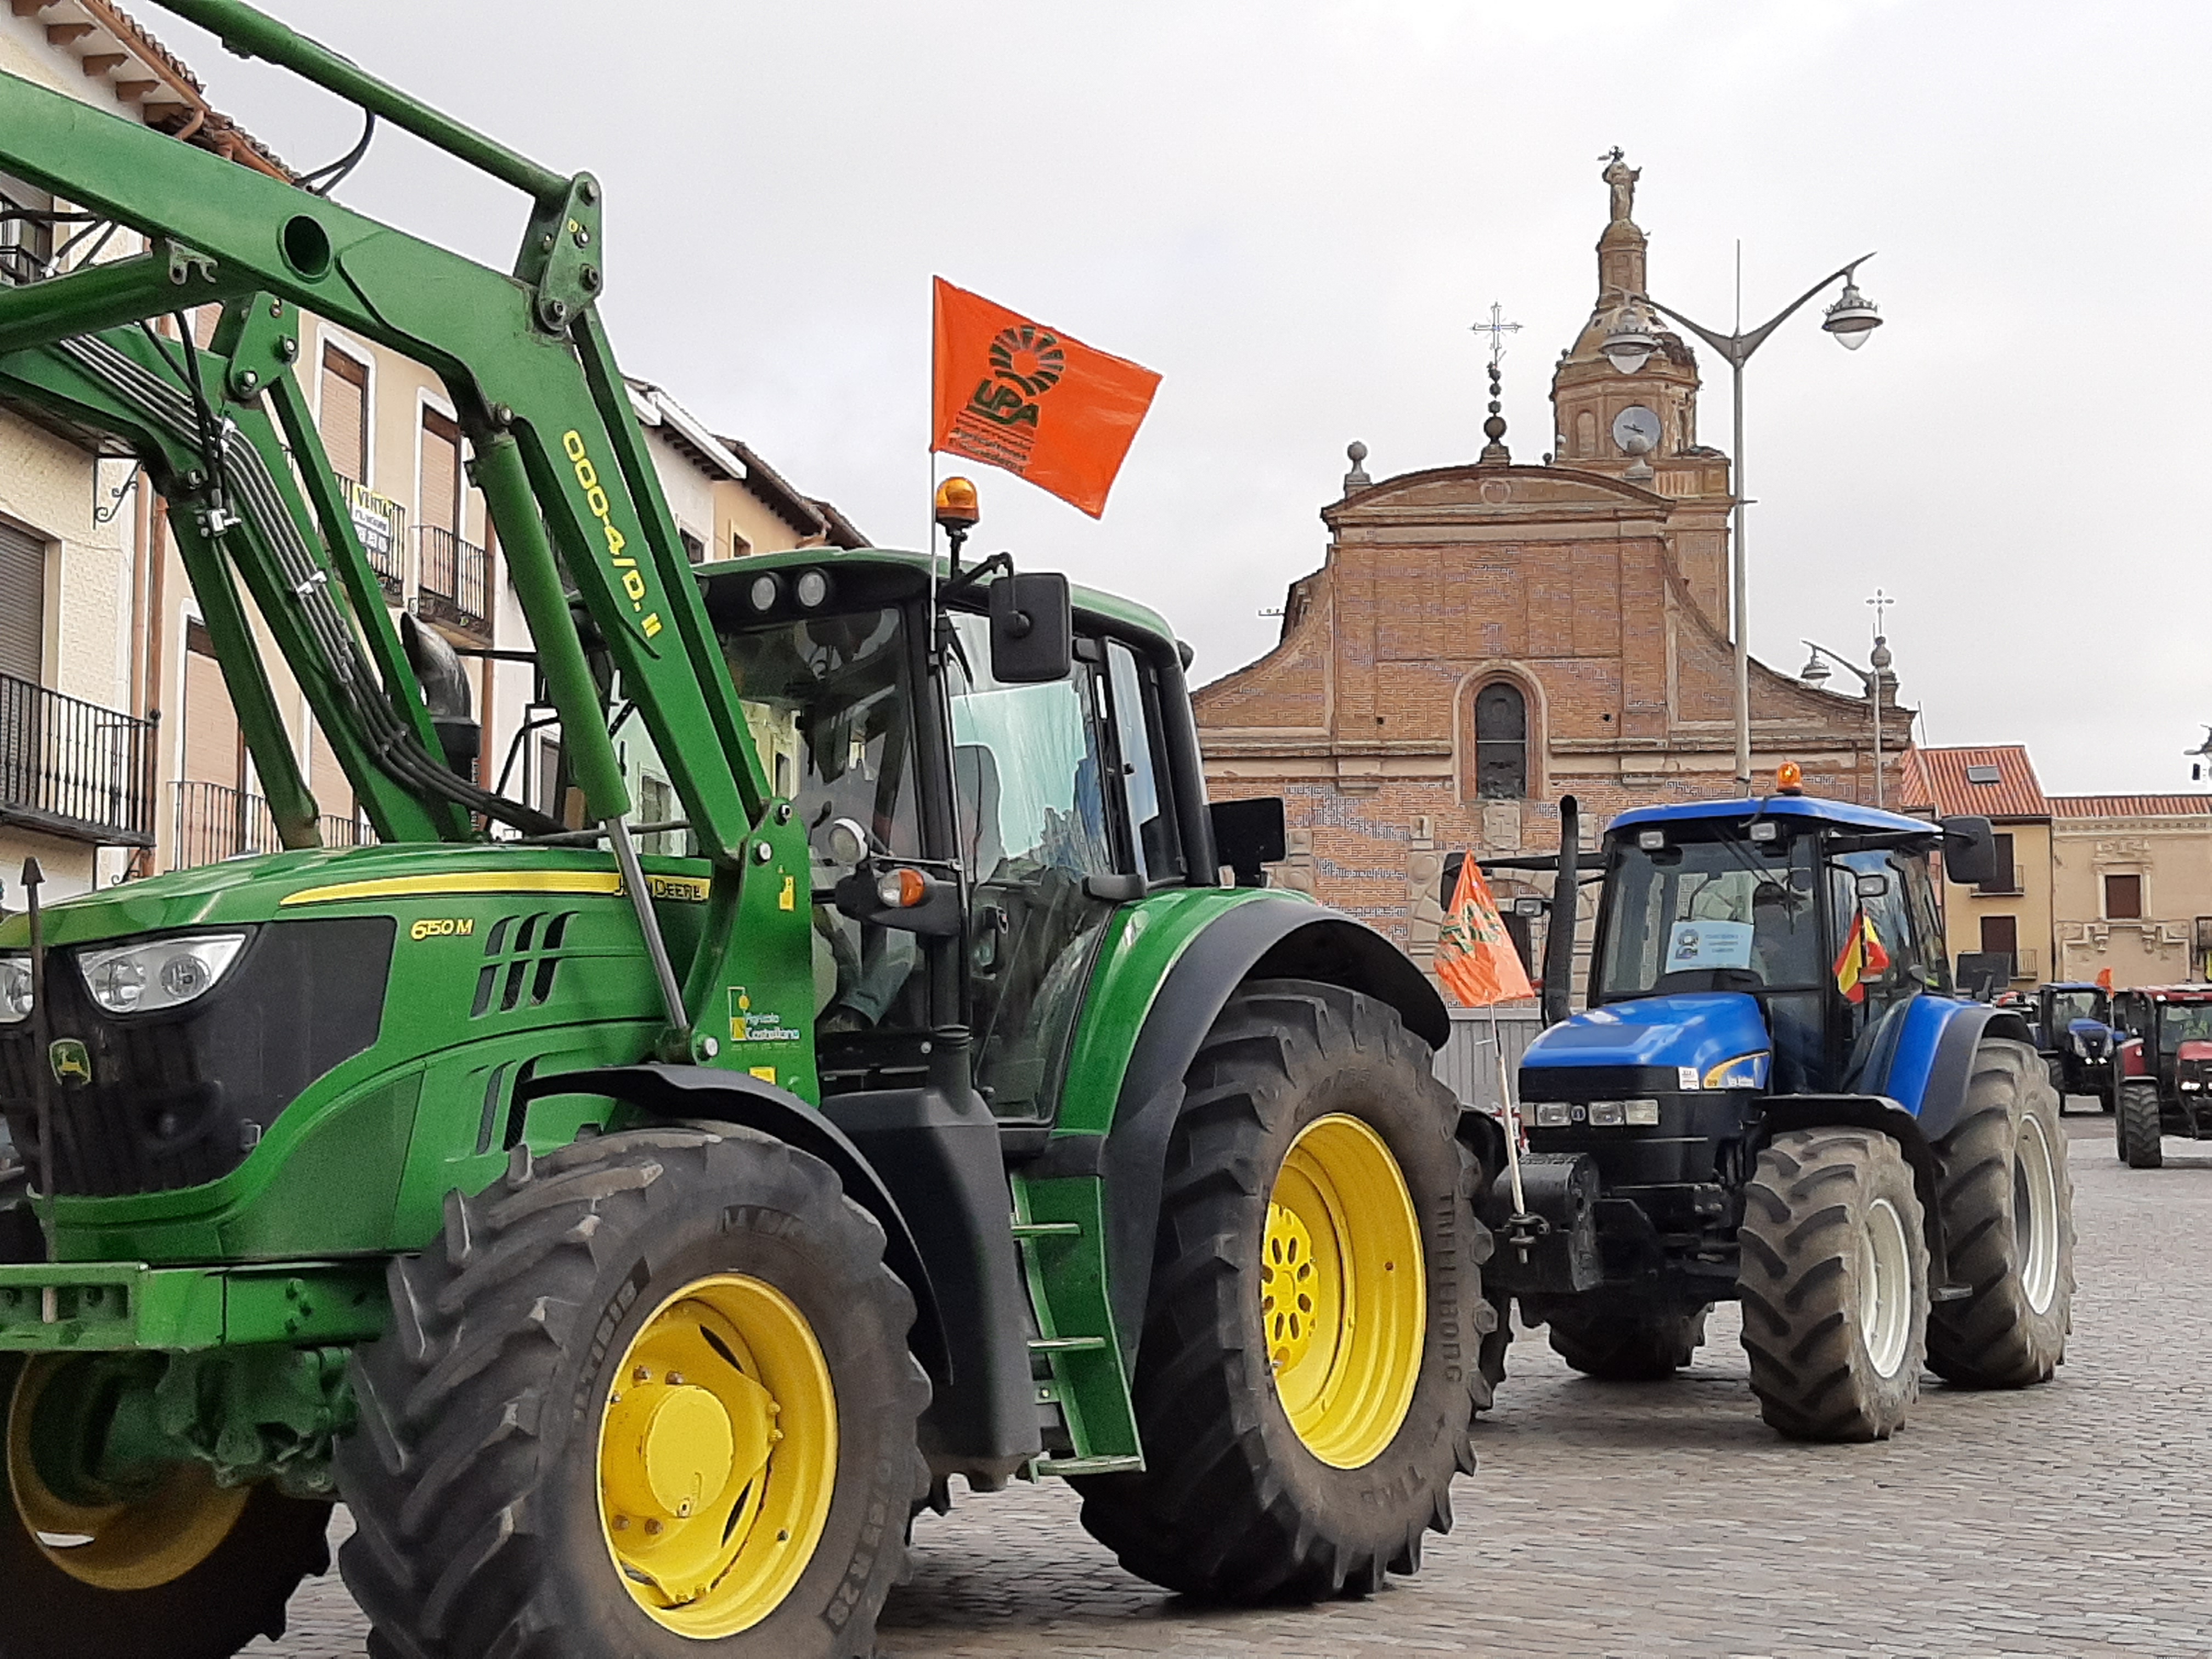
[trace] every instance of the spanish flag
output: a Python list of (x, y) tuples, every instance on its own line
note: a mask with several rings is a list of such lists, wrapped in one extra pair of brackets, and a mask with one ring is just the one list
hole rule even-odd
[(1833, 968), (1838, 988), (1848, 1000), (1856, 1003), (1864, 1000), (1866, 980), (1885, 975), (1892, 963), (1871, 919), (1862, 909), (1856, 914)]
[(1534, 990), (1474, 855), (1463, 857), (1450, 905), (1433, 956), (1435, 972), (1467, 1006), (1474, 1007), (1534, 996)]
[(934, 390), (932, 448), (1007, 470), (1068, 501), (1094, 518), (1101, 516), (1109, 490), (1161, 379), (1155, 372), (1091, 347), (938, 278), (934, 287)]

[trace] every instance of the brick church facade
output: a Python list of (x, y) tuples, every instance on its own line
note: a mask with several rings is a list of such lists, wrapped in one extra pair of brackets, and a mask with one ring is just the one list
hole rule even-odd
[[(1634, 176), (1616, 161), (1608, 172), (1615, 211), (1599, 243), (1600, 291), (1590, 320), (1553, 372), (1554, 448), (1540, 466), (1513, 464), (1493, 420), (1492, 441), (1475, 462), (1370, 480), (1358, 445), (1340, 498), (1321, 510), (1332, 539), (1322, 568), (1291, 585), (1276, 648), (1196, 693), (1197, 719), (1213, 798), (1284, 796), (1291, 856), (1274, 878), (1363, 918), (1427, 961), (1441, 917), (1437, 890), (1446, 855), (1471, 847), (1488, 856), (1555, 848), (1559, 795), (1578, 797), (1587, 838), (1616, 812), (1639, 805), (1734, 794), (1733, 665), (1728, 624), (1729, 459), (1697, 440), (1697, 360), (1671, 332), (1635, 374), (1618, 370), (1599, 349), (1621, 301), (1644, 290), (1645, 236), (1630, 217)], [(1873, 799), (1871, 711), (1866, 700), (1812, 688), (1753, 660), (1749, 667), (1753, 767), (1761, 785), (1784, 758), (1798, 761), (1812, 793)], [(1885, 688), (1883, 760), (1892, 779), (1911, 714), (1888, 704)]]

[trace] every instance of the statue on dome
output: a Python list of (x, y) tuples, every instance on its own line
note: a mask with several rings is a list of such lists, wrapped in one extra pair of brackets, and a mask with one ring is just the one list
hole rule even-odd
[(1631, 221), (1635, 186), (1641, 170), (1626, 167), (1622, 149), (1616, 146), (1605, 156), (1599, 158), (1608, 162), (1601, 176), (1610, 188), (1611, 221), (1615, 223)]

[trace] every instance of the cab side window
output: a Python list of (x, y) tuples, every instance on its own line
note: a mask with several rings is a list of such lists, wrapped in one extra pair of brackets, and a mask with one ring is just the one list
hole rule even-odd
[(1111, 717), (1125, 811), (1138, 869), (1153, 885), (1179, 880), (1186, 874), (1184, 857), (1176, 829), (1168, 762), (1159, 711), (1159, 690), (1157, 672), (1123, 642), (1110, 640), (1104, 646), (1111, 696)]

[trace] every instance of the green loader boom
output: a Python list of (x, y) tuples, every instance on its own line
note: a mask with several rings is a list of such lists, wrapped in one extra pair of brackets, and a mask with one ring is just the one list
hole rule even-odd
[[(1084, 1488), (1084, 1523), (1135, 1570), (1173, 1588), (1250, 1599), (1358, 1592), (1416, 1565), (1503, 1357), (1473, 1210), (1504, 1143), (1433, 1078), (1448, 1020), (1420, 972), (1380, 934), (1263, 880), (1284, 842), (1280, 801), (1208, 805), (1178, 644), (1150, 611), (992, 561), (810, 549), (696, 568), (689, 562), (603, 325), (602, 190), (513, 154), (235, 0), (159, 0), (241, 52), (283, 65), (524, 193), (527, 228), (507, 274), (23, 80), (0, 75), (0, 168), (143, 237), (146, 251), (0, 289), (0, 404), (144, 468), (160, 495), (284, 851), (152, 877), (0, 921), (0, 1109), (21, 1163), (0, 1173), (1, 1650), (17, 1659), (227, 1654), (276, 1631), (342, 1497), (356, 1528), (339, 1565), (385, 1651), (420, 1656), (866, 1653), (910, 1515), (952, 1491), (1058, 1474)], [(456, 410), (559, 736), (562, 814), (471, 781), (435, 639), (396, 628), (297, 378), (303, 318), (321, 319), (434, 371)], [(260, 641), (273, 641), (378, 836), (373, 847), (327, 848)], [(683, 812), (641, 846), (624, 764), (647, 752)]]

